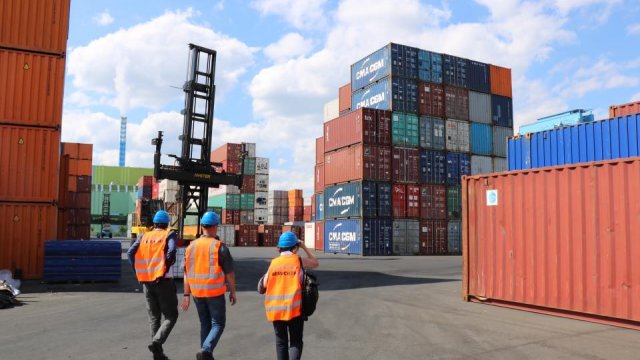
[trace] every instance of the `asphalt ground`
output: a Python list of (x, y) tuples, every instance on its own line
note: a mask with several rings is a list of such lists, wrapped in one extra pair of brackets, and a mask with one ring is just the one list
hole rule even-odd
[[(598, 324), (461, 301), (461, 258), (453, 256), (441, 257), (382, 257), (368, 258), (319, 254), (320, 268), (316, 270), (320, 283), (320, 298), (316, 312), (305, 325), (303, 356), (308, 359), (640, 359), (640, 332)], [(149, 333), (143, 294), (123, 256), (123, 275), (120, 283), (86, 284), (44, 284), (33, 281), (23, 284), (22, 306), (0, 311), (0, 359), (152, 359), (147, 349)], [(214, 353), (215, 359), (275, 359), (275, 346), (272, 325), (266, 321), (261, 296), (255, 291), (258, 278), (266, 271), (270, 258), (276, 254), (272, 248), (232, 248), (238, 282), (238, 304), (227, 307), (227, 326)], [(194, 303), (187, 313), (181, 312), (177, 324), (165, 345), (165, 351), (170, 359), (194, 359), (199, 346), (199, 325)], [(182, 282), (178, 281), (178, 291), (181, 298)]]

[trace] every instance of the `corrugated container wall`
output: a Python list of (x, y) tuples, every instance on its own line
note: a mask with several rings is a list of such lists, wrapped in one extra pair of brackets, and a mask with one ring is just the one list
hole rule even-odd
[(512, 88), (511, 69), (497, 66), (495, 65), (490, 65), (491, 92), (491, 94), (512, 98)]
[(609, 107), (609, 118), (621, 117), (640, 113), (640, 101), (636, 101), (638, 102), (633, 102), (625, 104), (619, 105), (614, 105)]
[(491, 125), (478, 123), (471, 123), (470, 130), (471, 151), (473, 154), (486, 155), (490, 156), (493, 152), (493, 130)]
[(374, 217), (378, 216), (379, 203), (378, 198), (377, 183), (373, 182), (365, 181), (363, 182), (356, 182), (329, 187), (325, 188), (324, 197), (324, 216), (326, 219), (335, 218), (361, 217)]
[(443, 75), (445, 84), (463, 88), (468, 88), (469, 85), (468, 80), (468, 60), (466, 59), (450, 55), (444, 54), (443, 57)]
[(393, 176), (392, 177), (393, 181), (409, 183), (418, 183), (420, 178), (420, 151), (417, 149), (413, 149), (394, 147), (392, 151)]
[(420, 245), (419, 250), (421, 255), (444, 255), (448, 253), (447, 238), (447, 220), (422, 220), (420, 223), (420, 230), (419, 235)]
[(335, 184), (343, 182), (358, 180), (366, 180), (391, 181), (391, 151), (389, 147), (384, 147), (355, 145), (334, 152), (325, 154), (324, 171), (324, 179), (325, 185)]
[(58, 197), (58, 179), (60, 135), (60, 130), (32, 127), (0, 125), (0, 173), (3, 174), (0, 183), (0, 201), (54, 202)]
[(377, 51), (355, 63), (351, 67), (351, 85), (352, 91), (356, 91), (389, 75), (415, 79), (418, 77), (418, 49), (398, 44), (390, 43)]
[(314, 169), (314, 192), (322, 192), (325, 186), (325, 182), (324, 163), (323, 163), (316, 165)]
[(427, 149), (440, 150), (445, 150), (445, 123), (443, 119), (427, 116), (421, 116), (419, 120), (420, 124), (419, 134), (420, 138), (420, 147)]
[(498, 172), (507, 171), (508, 169), (508, 162), (506, 158), (494, 157), (493, 160), (493, 170), (494, 172)]
[(427, 82), (436, 83), (442, 83), (443, 79), (443, 71), (442, 56), (441, 54), (424, 50), (418, 50), (418, 78), (423, 81)]
[(350, 110), (352, 101), (351, 100), (351, 96), (352, 92), (351, 87), (351, 83), (348, 83), (339, 88), (339, 113), (342, 113)]
[(509, 137), (513, 136), (513, 129), (504, 127), (495, 126), (493, 129), (493, 155), (501, 157), (507, 157), (508, 150), (507, 145)]
[(493, 95), (491, 96), (492, 108), (492, 120), (494, 125), (506, 127), (513, 127), (513, 107), (512, 100), (513, 99), (501, 96)]
[(490, 93), (490, 66), (487, 64), (471, 60), (469, 60), (468, 77), (469, 89), (475, 91), (485, 93)]
[(392, 224), (393, 228), (393, 254), (401, 256), (410, 255), (420, 255), (420, 242), (419, 238), (420, 226), (418, 220), (398, 219), (394, 219)]
[(461, 177), (465, 175), (469, 175), (471, 172), (471, 163), (469, 154), (450, 152), (446, 154), (447, 160), (447, 184), (452, 185), (456, 185), (460, 184)]
[(469, 93), (467, 89), (450, 86), (444, 86), (445, 96), (445, 117), (449, 119), (469, 120)]
[(377, 130), (380, 128), (385, 129), (390, 127), (387, 123), (391, 121), (391, 117), (389, 112), (363, 108), (349, 113), (327, 122), (324, 125), (324, 151), (328, 152), (358, 143), (363, 143), (366, 145), (389, 145), (388, 139)]
[(447, 245), (449, 254), (462, 254), (462, 246), (461, 221), (457, 221), (448, 221), (447, 228)]
[(490, 124), (492, 123), (491, 110), (491, 97), (489, 94), (485, 94), (473, 91), (469, 91), (469, 120), (473, 122)]
[(466, 152), (470, 152), (470, 124), (465, 121), (451, 119), (446, 121), (446, 149), (449, 151)]
[(324, 137), (322, 136), (316, 139), (316, 148), (315, 146), (316, 152), (316, 164), (319, 164), (324, 162)]
[(397, 77), (389, 77), (380, 80), (363, 89), (355, 91), (352, 95), (352, 111), (365, 107), (383, 110), (387, 110), (416, 113), (418, 108), (418, 85), (416, 80)]
[(420, 188), (420, 218), (425, 220), (446, 219), (447, 215), (447, 190), (445, 186), (441, 185), (433, 185), (423, 184)]
[(66, 53), (69, 22), (70, 0), (50, 0), (46, 1), (36, 0), (22, 0), (18, 1), (4, 0), (0, 2), (0, 47), (12, 48), (58, 54)]
[(336, 118), (339, 116), (339, 98), (338, 100), (337, 98), (333, 100), (326, 103), (325, 102), (324, 109), (324, 122), (326, 122)]
[(425, 115), (443, 118), (445, 115), (445, 94), (443, 86), (420, 81), (418, 83), (418, 113), (421, 115)]
[(61, 56), (46, 55), (8, 50), (0, 50), (0, 101), (0, 123), (34, 126), (54, 127), (59, 128), (62, 116), (62, 105), (64, 86), (65, 64), (65, 58)]
[(445, 184), (447, 179), (447, 162), (445, 153), (440, 151), (420, 150), (420, 183), (431, 184)]
[(420, 140), (419, 129), (419, 118), (414, 114), (401, 113), (397, 112), (393, 112), (391, 125), (392, 131), (392, 142), (394, 146), (409, 147), (418, 148)]
[(55, 204), (0, 203), (0, 226), (3, 234), (0, 240), (0, 268), (12, 270), (15, 275), (15, 270), (21, 270), (25, 279), (41, 279), (43, 270), (44, 240), (56, 239), (57, 211)]
[(640, 256), (640, 186), (640, 157), (625, 160), (601, 162), (550, 168), (542, 170), (527, 170), (479, 177), (467, 177), (463, 182), (463, 297), (468, 300), (537, 311), (640, 329), (640, 307), (636, 306), (640, 293), (640, 274), (636, 259)]
[(484, 174), (493, 173), (493, 162), (491, 157), (489, 156), (471, 155), (471, 175)]

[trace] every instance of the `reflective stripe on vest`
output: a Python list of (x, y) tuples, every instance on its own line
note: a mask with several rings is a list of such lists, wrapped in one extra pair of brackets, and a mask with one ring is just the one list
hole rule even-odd
[(299, 256), (295, 254), (290, 255), (282, 255), (272, 260), (271, 264), (268, 271), (266, 292), (264, 301), (267, 319), (271, 321), (281, 320), (286, 321), (290, 320), (301, 315), (302, 287), (300, 279), (300, 275), (301, 269)]
[(209, 237), (201, 237), (190, 244), (186, 251), (185, 258), (186, 277), (192, 293), (194, 297), (213, 297), (222, 295), (226, 292), (225, 275), (222, 268), (219, 264), (218, 256), (221, 242)]
[(141, 282), (151, 282), (165, 275), (166, 267), (166, 258), (165, 249), (169, 232), (168, 230), (154, 230), (144, 234), (139, 244), (138, 250), (135, 255), (134, 264), (137, 279)]

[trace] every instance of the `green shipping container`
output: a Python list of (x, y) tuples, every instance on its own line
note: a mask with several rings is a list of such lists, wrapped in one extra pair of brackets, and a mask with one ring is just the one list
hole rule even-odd
[(133, 186), (137, 185), (138, 180), (143, 176), (153, 176), (153, 168), (124, 167), (112, 166), (93, 166), (92, 184), (99, 184), (107, 186), (112, 183), (115, 185), (126, 185)]
[(124, 216), (135, 211), (136, 192), (104, 192), (92, 191), (91, 196), (91, 215), (102, 215), (102, 210), (104, 195), (106, 193), (110, 194), (110, 215), (120, 215)]
[(207, 207), (211, 208), (215, 207), (232, 210), (240, 210), (241, 194), (223, 194), (218, 196), (209, 197)]
[(256, 165), (256, 158), (245, 158), (244, 161), (243, 174), (246, 175), (255, 175)]
[(253, 193), (242, 193), (244, 194), (240, 194), (241, 199), (240, 202), (240, 209), (243, 210), (253, 210), (255, 205), (255, 194)]
[(461, 219), (461, 190), (460, 186), (451, 186), (447, 188), (447, 209), (448, 219)]
[(392, 113), (392, 142), (394, 146), (409, 147), (415, 148), (419, 147), (419, 117), (414, 114), (409, 114), (397, 112)]

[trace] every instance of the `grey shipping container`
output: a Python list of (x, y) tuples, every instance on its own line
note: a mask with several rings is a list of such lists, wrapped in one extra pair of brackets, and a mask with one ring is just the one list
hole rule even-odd
[(471, 158), (471, 175), (484, 174), (493, 173), (493, 163), (492, 158), (488, 156), (472, 155)]
[(493, 160), (493, 171), (496, 172), (500, 172), (507, 171), (508, 169), (508, 162), (506, 158), (498, 157), (494, 157)]
[(255, 170), (256, 175), (260, 174), (264, 174), (265, 175), (269, 174), (269, 159), (267, 158), (257, 157), (256, 160), (256, 172)]
[(469, 91), (469, 117), (470, 121), (479, 123), (492, 124), (491, 113), (491, 97), (490, 95), (473, 91)]
[(420, 147), (426, 149), (441, 150), (445, 150), (445, 123), (443, 119), (427, 116), (420, 116), (420, 123), (419, 133), (420, 139)]
[(449, 221), (447, 226), (448, 248), (448, 254), (462, 254), (461, 239), (461, 221)]
[(219, 239), (224, 240), (224, 241), (227, 246), (234, 246), (235, 244), (235, 225), (228, 225), (222, 224), (218, 226), (217, 235), (221, 238)]
[(393, 219), (393, 254), (402, 256), (411, 255), (419, 255), (420, 251), (419, 230), (419, 220), (399, 219)]
[(446, 128), (445, 132), (446, 136), (446, 149), (449, 151), (466, 152), (470, 152), (470, 125), (468, 122), (454, 119), (446, 120)]
[(501, 157), (507, 157), (508, 139), (509, 137), (513, 136), (513, 129), (507, 127), (493, 126), (493, 155)]

